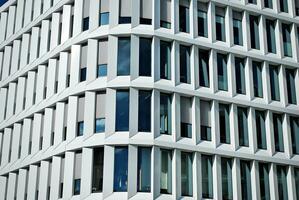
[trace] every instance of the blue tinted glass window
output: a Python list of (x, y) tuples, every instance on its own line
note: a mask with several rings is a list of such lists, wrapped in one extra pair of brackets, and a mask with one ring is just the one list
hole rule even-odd
[(116, 92), (116, 111), (115, 126), (115, 130), (118, 131), (128, 131), (129, 129), (129, 91), (125, 90), (120, 90)]
[(201, 50), (200, 49), (198, 54), (199, 60), (199, 80), (200, 86), (205, 87), (209, 87), (209, 51)]
[(137, 186), (138, 192), (150, 192), (151, 190), (151, 148), (143, 147), (139, 147), (138, 150), (138, 173)]
[(98, 133), (105, 132), (105, 118), (99, 118), (95, 120), (95, 132)]
[(180, 45), (180, 82), (185, 83), (186, 83), (190, 84), (191, 80), (190, 73), (190, 47), (186, 46)]
[(78, 125), (77, 136), (83, 136), (84, 130), (84, 122), (82, 121), (77, 123), (79, 124)]
[(160, 41), (160, 75), (161, 79), (166, 79), (170, 80), (171, 78), (171, 44), (170, 42)]
[(139, 95), (138, 110), (138, 131), (141, 132), (150, 132), (151, 130), (151, 91), (139, 91)]
[(74, 195), (79, 195), (80, 193), (80, 191), (81, 179), (75, 179), (74, 182)]
[(97, 77), (102, 77), (107, 76), (107, 64), (100, 64), (102, 65), (98, 65), (97, 70)]
[(86, 73), (87, 69), (85, 68), (81, 68), (80, 73), (80, 82), (86, 81)]
[(8, 0), (0, 0), (0, 6), (4, 5)]
[(104, 12), (106, 13), (100, 13), (100, 17), (99, 24), (100, 26), (104, 25), (108, 25), (109, 23), (109, 12)]
[(123, 192), (127, 191), (128, 175), (128, 148), (126, 147), (115, 147), (114, 160), (114, 186), (113, 188), (114, 192)]
[(151, 76), (151, 57), (152, 59), (151, 52), (151, 47), (152, 39), (150, 38), (140, 38), (139, 45), (139, 76)]
[(83, 31), (85, 31), (89, 29), (89, 17), (87, 17), (83, 19)]
[(118, 45), (117, 70), (117, 74), (118, 76), (125, 75), (130, 75), (130, 38), (119, 38), (118, 41)]
[(227, 73), (227, 56), (223, 54), (219, 54), (218, 52), (217, 57), (217, 65), (218, 81), (218, 89), (221, 90), (227, 91), (228, 90)]

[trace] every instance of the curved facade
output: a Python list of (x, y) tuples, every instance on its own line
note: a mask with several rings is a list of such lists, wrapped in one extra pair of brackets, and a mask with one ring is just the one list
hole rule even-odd
[(112, 200), (127, 199), (247, 199), (285, 200), (299, 199), (299, 41), (299, 2), (295, 0), (137, 0), (9, 0), (0, 2), (0, 200), (69, 199), (108, 199)]

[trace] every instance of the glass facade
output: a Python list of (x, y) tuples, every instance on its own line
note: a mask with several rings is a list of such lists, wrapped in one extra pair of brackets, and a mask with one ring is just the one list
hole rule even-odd
[(191, 83), (190, 60), (190, 47), (188, 46), (180, 45), (180, 81), (181, 83), (185, 83), (189, 84)]
[(276, 53), (276, 43), (275, 38), (276, 40), (275, 35), (275, 21), (267, 19), (266, 20), (266, 26), (267, 42), (267, 49), (269, 53)]
[(222, 54), (218, 53), (217, 54), (217, 66), (218, 84), (218, 88), (219, 90), (228, 91), (227, 73), (227, 55)]
[(139, 43), (139, 76), (151, 76), (151, 60), (152, 56), (151, 55), (151, 51), (152, 39), (150, 38), (140, 38)]
[(260, 190), (260, 198), (263, 200), (270, 200), (270, 193), (269, 176), (269, 165), (266, 163), (259, 163), (259, 172)]
[(284, 152), (284, 145), (283, 134), (282, 119), (283, 121), (282, 115), (274, 113), (273, 114), (273, 128), (275, 144), (275, 150), (279, 152)]
[(250, 32), (251, 48), (256, 49), (260, 49), (259, 34), (259, 17), (257, 16), (250, 15), (249, 18)]
[(292, 137), (292, 146), (293, 154), (299, 154), (299, 133), (298, 135), (299, 131), (299, 118), (297, 117), (298, 118), (291, 116), (290, 119), (291, 139)]
[(171, 98), (172, 100), (171, 95), (162, 93), (160, 93), (160, 134), (165, 134), (170, 135), (171, 133)]
[(207, 50), (199, 50), (198, 54), (199, 60), (199, 85), (203, 87), (210, 87), (209, 78), (210, 74), (209, 73), (209, 51)]
[(137, 191), (140, 192), (150, 192), (151, 190), (151, 148), (147, 147), (138, 147), (138, 164), (137, 187)]
[(170, 150), (161, 149), (161, 166), (160, 185), (160, 192), (166, 194), (171, 194), (172, 192), (172, 151)]
[(223, 104), (219, 104), (219, 124), (220, 138), (220, 142), (223, 143), (230, 144), (230, 121), (229, 117), (230, 109), (229, 105)]
[(192, 165), (192, 153), (181, 152), (181, 188), (182, 196), (193, 196), (193, 179), (192, 170), (193, 172)]
[(242, 200), (250, 200), (252, 199), (251, 180), (251, 165), (250, 161), (241, 160), (240, 163), (241, 182), (241, 190)]
[(116, 109), (115, 126), (115, 130), (118, 131), (128, 131), (129, 129), (129, 91), (127, 90), (118, 90), (116, 93)]
[(131, 75), (130, 74), (130, 38), (118, 38), (118, 42), (117, 65), (117, 76)]
[(291, 57), (292, 57), (292, 53), (291, 36), (291, 28), (289, 24), (282, 24), (282, 32), (283, 44), (284, 56)]
[(232, 179), (232, 160), (229, 158), (223, 158), (222, 156), (221, 161), (221, 168), (222, 186), (222, 196), (223, 200), (233, 200), (233, 196)]
[(278, 188), (278, 192), (279, 200), (288, 200), (288, 192), (287, 175), (287, 168), (284, 166), (278, 165), (276, 166), (277, 176)]
[(202, 155), (201, 157), (202, 181), (202, 198), (208, 198), (212, 199), (213, 197), (213, 157), (211, 156), (206, 155)]
[(263, 149), (266, 150), (267, 148), (266, 134), (265, 121), (265, 112), (256, 110), (255, 112), (256, 128), (257, 139), (258, 147), (259, 149)]
[(276, 66), (269, 65), (270, 84), (271, 90), (271, 99), (275, 101), (280, 101), (279, 83), (279, 68), (280, 67)]
[(247, 119), (248, 115), (247, 108), (238, 107), (237, 109), (238, 119), (238, 124), (239, 140), (239, 144), (240, 146), (244, 146), (249, 147), (248, 130), (248, 121)]
[(139, 93), (138, 112), (138, 131), (141, 132), (150, 132), (151, 130), (151, 91), (141, 91), (140, 89)]
[(262, 64), (259, 62), (257, 62), (253, 61), (252, 64), (253, 78), (254, 94), (255, 97), (259, 97), (262, 98), (263, 96), (263, 92), (262, 75)]
[(245, 77), (245, 63), (243, 58), (241, 58), (235, 57), (235, 68), (236, 92), (239, 94), (246, 94)]
[(291, 104), (296, 104), (297, 102), (296, 96), (295, 81), (295, 70), (286, 68), (285, 70), (285, 74), (287, 87), (287, 91), (288, 103)]
[(115, 147), (114, 158), (114, 180), (113, 191), (116, 192), (125, 192), (127, 191), (128, 175), (128, 148), (126, 147)]
[(169, 42), (164, 41), (160, 41), (160, 77), (161, 79), (165, 79), (170, 80), (171, 78), (171, 43)]

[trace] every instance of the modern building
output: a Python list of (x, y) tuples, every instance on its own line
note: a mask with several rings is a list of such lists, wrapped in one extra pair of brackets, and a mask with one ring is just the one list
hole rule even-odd
[(97, 199), (120, 200), (124, 199), (139, 200), (153, 199), (166, 200), (190, 199), (257, 200), (299, 200), (299, 0), (293, 0), (4, 0), (0, 1), (0, 200)]

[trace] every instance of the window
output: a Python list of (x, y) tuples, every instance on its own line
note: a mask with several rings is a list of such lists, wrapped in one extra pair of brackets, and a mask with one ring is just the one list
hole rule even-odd
[(179, 29), (182, 33), (183, 32), (189, 33), (190, 29), (189, 14), (189, 4), (190, 4), (189, 0), (180, 0), (179, 11)]
[(275, 150), (279, 152), (284, 152), (284, 145), (283, 134), (282, 119), (282, 115), (273, 113), (273, 127), (275, 143)]
[(120, 13), (119, 14), (119, 24), (122, 24), (131, 23), (131, 16), (132, 0), (120, 0), (119, 3), (119, 7), (120, 5), (119, 9)]
[(82, 158), (82, 151), (80, 150), (75, 153), (75, 159), (74, 176), (74, 188), (73, 192), (75, 192), (72, 194), (76, 195), (80, 195), (81, 179), (81, 174)]
[(227, 55), (223, 54), (217, 53), (217, 64), (218, 82), (218, 88), (219, 90), (228, 91), (227, 74)]
[[(299, 188), (299, 169), (297, 168), (294, 169), (295, 179), (295, 187), (298, 188)], [(299, 197), (299, 191), (297, 188), (296, 192), (296, 196)]]
[(233, 198), (232, 178), (232, 163), (231, 159), (227, 158), (221, 158), (221, 164), (222, 182), (222, 198), (226, 200), (232, 200)]
[(87, 73), (86, 75), (87, 67), (87, 60), (88, 48), (87, 44), (85, 44), (81, 46), (81, 57), (80, 72), (80, 82), (86, 81), (86, 77)]
[(115, 147), (114, 158), (114, 184), (113, 191), (116, 192), (123, 192), (127, 191), (128, 173), (128, 148), (126, 147)]
[(151, 190), (151, 148), (145, 147), (138, 147), (138, 175), (137, 184), (138, 192), (150, 192)]
[(129, 129), (129, 91), (127, 90), (118, 90), (116, 93), (116, 109), (115, 126), (115, 130), (118, 131), (128, 131)]
[(262, 64), (259, 62), (252, 61), (254, 62), (252, 62), (253, 78), (254, 92), (254, 96), (257, 97), (263, 98), (261, 97), (263, 97), (263, 93), (262, 76)]
[(64, 173), (65, 163), (65, 159), (64, 154), (61, 158), (60, 170), (59, 185), (59, 198), (62, 198), (63, 196), (63, 189)]
[(282, 24), (282, 30), (283, 44), (284, 56), (291, 57), (292, 57), (292, 53), (291, 38), (291, 28), (289, 24)]
[(204, 198), (208, 198), (212, 199), (213, 197), (213, 156), (203, 155), (201, 157), (201, 161), (202, 167), (201, 165), (202, 173), (202, 197)]
[(243, 43), (242, 26), (242, 13), (240, 12), (233, 11), (233, 27), (234, 43), (236, 45), (241, 45), (242, 47)]
[(181, 188), (182, 196), (192, 196), (193, 194), (193, 186), (192, 181), (193, 183), (192, 176), (193, 178), (192, 171), (193, 171), (192, 166), (192, 155), (191, 153), (181, 152)]
[(93, 175), (92, 187), (92, 191), (93, 193), (98, 192), (102, 192), (103, 186), (103, 169), (104, 153), (104, 149), (102, 148), (95, 148), (93, 151), (93, 172), (92, 177)]
[(84, 97), (79, 97), (78, 100), (78, 113), (77, 120), (78, 124), (77, 129), (77, 136), (83, 136), (84, 132), (84, 118), (85, 102), (85, 97), (83, 96)]
[(266, 20), (266, 26), (267, 42), (267, 49), (269, 53), (276, 53), (276, 45), (275, 38), (276, 40), (275, 35), (275, 21), (267, 19)]
[(170, 29), (171, 27), (171, 0), (161, 0), (160, 3), (160, 25), (161, 27)]
[(211, 141), (212, 137), (211, 139), (211, 102), (207, 101), (200, 100), (200, 111), (201, 131), (201, 140)]
[(270, 200), (270, 195), (269, 178), (269, 167), (267, 163), (259, 163), (259, 173), (260, 187), (260, 191), (261, 199), (268, 200)]
[(223, 143), (230, 144), (230, 125), (229, 114), (230, 110), (229, 105), (223, 104), (219, 104), (219, 124), (220, 138), (220, 142)]
[(199, 58), (199, 85), (203, 87), (208, 87), (210, 86), (209, 79), (209, 51), (207, 50), (199, 50), (198, 56)]
[(272, 9), (273, 8), (273, 4), (272, 0), (264, 0), (264, 6), (267, 8), (271, 8)]
[(139, 93), (138, 112), (138, 131), (141, 132), (150, 132), (151, 130), (151, 91), (141, 91), (140, 89)]
[(299, 131), (299, 118), (296, 118), (292, 116), (290, 118), (290, 126), (291, 132), (292, 144), (293, 154), (299, 154), (299, 133), (298, 135)]
[(280, 101), (279, 83), (279, 67), (277, 66), (269, 65), (270, 84), (271, 90), (271, 99), (275, 101)]
[(198, 36), (207, 37), (208, 37), (208, 26), (207, 13), (208, 7), (207, 3), (199, 2), (198, 3)]
[(257, 138), (258, 148), (261, 149), (267, 149), (266, 133), (265, 124), (265, 113), (262, 111), (257, 111), (256, 109), (255, 113), (256, 121), (256, 130)]
[(251, 44), (251, 48), (256, 49), (260, 49), (259, 34), (259, 17), (257, 16), (250, 15), (249, 18), (250, 24), (249, 22), (250, 28), (250, 34)]
[(109, 0), (100, 0), (100, 13), (99, 24), (100, 26), (104, 25), (108, 25), (109, 23)]
[(279, 0), (280, 6), (280, 12), (284, 12), (288, 13), (288, 1), (286, 0)]
[(171, 133), (171, 95), (167, 94), (160, 93), (160, 134), (165, 134), (170, 135)]
[(190, 66), (190, 47), (182, 45), (180, 45), (180, 82), (189, 84), (191, 83)]
[(250, 161), (247, 161), (241, 160), (240, 163), (241, 182), (241, 191), (242, 199), (245, 200), (250, 200), (252, 199), (251, 182), (251, 166)]
[(172, 192), (172, 152), (171, 150), (167, 150), (161, 149), (161, 162), (160, 187), (160, 192), (166, 194), (171, 194)]
[(277, 174), (278, 190), (278, 195), (280, 200), (288, 200), (288, 192), (287, 175), (287, 170), (286, 166), (277, 165)]
[(90, 4), (90, 0), (84, 0), (83, 5), (83, 31), (85, 31), (89, 29), (89, 16)]
[(296, 97), (295, 80), (295, 70), (286, 68), (285, 70), (287, 89), (288, 103), (291, 104), (296, 104), (297, 102)]
[(141, 0), (140, 3), (140, 24), (149, 24), (149, 26), (152, 22), (152, 0)]
[(68, 115), (68, 103), (65, 103), (64, 113), (64, 117), (63, 121), (64, 119), (63, 124), (63, 138), (62, 138), (64, 142), (66, 139), (67, 129)]
[[(140, 38), (139, 45), (139, 76), (151, 76), (151, 57), (152, 59), (151, 52), (151, 47), (152, 39), (150, 38)], [(144, 1), (146, 0), (141, 0)]]
[(118, 49), (117, 66), (117, 76), (128, 75), (130, 74), (130, 38), (119, 38), (118, 41)]
[(225, 8), (216, 7), (216, 14), (215, 18), (216, 28), (216, 40), (225, 42), (225, 37), (226, 39), (225, 34)]
[(95, 133), (100, 133), (105, 132), (105, 122), (106, 98), (106, 94), (104, 93), (97, 93), (96, 98), (96, 111), (95, 128)]
[(162, 79), (166, 79), (170, 80), (171, 78), (171, 44), (170, 42), (160, 41), (160, 78)]
[(192, 99), (190, 98), (185, 97), (181, 97), (180, 100), (181, 106), (180, 111), (181, 109), (181, 137), (185, 137), (190, 138), (192, 137)]
[(255, 4), (257, 4), (257, 0), (248, 0), (248, 3)]
[(100, 40), (99, 43), (98, 61), (97, 72), (97, 77), (102, 77), (107, 76), (107, 72), (108, 54), (108, 40)]
[(239, 94), (246, 94), (245, 77), (245, 63), (243, 58), (240, 58), (236, 57), (235, 60), (235, 70), (236, 86), (236, 92)]
[(248, 132), (248, 123), (247, 119), (248, 115), (247, 108), (238, 107), (237, 109), (238, 119), (238, 126), (239, 140), (239, 144), (240, 146), (244, 146), (249, 147)]
[(1, 0), (0, 2), (0, 6), (4, 5), (8, 0)]

